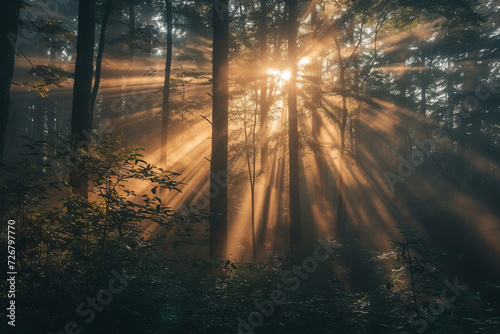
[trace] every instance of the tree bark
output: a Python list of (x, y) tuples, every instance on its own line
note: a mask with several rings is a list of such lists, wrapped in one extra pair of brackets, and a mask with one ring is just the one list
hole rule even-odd
[(22, 1), (20, 0), (12, 0), (4, 2), (0, 17), (0, 30), (1, 46), (2, 52), (0, 52), (0, 168), (3, 168), (7, 125), (9, 117), (10, 97), (10, 87), (14, 72), (15, 54), (16, 50), (17, 34), (19, 22), (19, 17)]
[(297, 0), (289, 0), (288, 50), (289, 71), (291, 76), (288, 83), (289, 128), (289, 202), (290, 224), (290, 246), (292, 250), (301, 244), (300, 208), (299, 183), (299, 148), (297, 100), (297, 90), (296, 86), (297, 80), (297, 45), (298, 23), (298, 4)]
[(96, 60), (96, 71), (94, 84), (91, 96), (90, 120), (92, 126), (92, 120), (93, 120), (95, 104), (100, 84), (102, 64), (103, 55), (104, 55), (105, 38), (106, 34), (107, 26), (111, 12), (113, 0), (107, 0), (104, 14), (101, 26), (99, 42), (97, 59)]
[[(491, 167), (477, 158), (478, 156), (486, 158), (484, 153), (485, 143), (483, 133), (483, 120), (485, 117), (485, 103), (480, 101), (475, 97), (477, 88), (479, 84), (478, 77), (487, 78), (489, 74), (489, 68), (486, 62), (482, 62), (470, 61), (468, 72), (465, 76), (465, 79), (463, 87), (464, 91), (464, 97), (461, 108), (465, 111), (464, 115), (471, 114), (468, 118), (470, 125), (470, 135), (469, 142), (471, 153), (467, 160), (471, 167), (471, 191), (474, 197), (480, 200), (484, 199), (484, 183), (483, 181), (485, 172)], [(472, 52), (471, 56), (478, 56), (478, 52)]]
[(426, 58), (424, 52), (422, 51), (420, 56), (421, 58), (421, 65), (423, 69), (422, 68), (421, 75), (421, 105), (420, 110), (423, 115), (426, 116), (427, 110), (427, 96), (426, 91), (427, 93), (428, 84), (426, 64)]
[[(321, 137), (321, 130), (323, 127), (323, 123), (320, 110), (322, 91), (321, 85), (322, 83), (322, 72), (319, 57), (315, 57), (312, 61), (313, 65), (313, 85), (314, 85), (312, 97), (311, 128), (311, 135), (313, 139), (320, 148), (322, 144)], [(322, 150), (316, 150), (313, 152), (316, 163), (318, 175), (316, 185), (312, 195), (314, 200), (324, 200), (326, 193), (326, 185), (328, 184), (327, 175), (325, 172), (326, 163), (323, 154)], [(317, 35), (318, 27), (319, 25), (318, 14), (315, 2), (311, 2), (311, 24), (310, 28), (313, 35), (311, 42), (312, 45), (316, 47), (319, 42)]]
[(260, 131), (261, 165), (261, 170), (266, 170), (268, 165), (268, 118), (269, 106), (268, 99), (267, 68), (267, 35), (268, 31), (267, 26), (267, 0), (260, 0), (260, 17), (259, 28), (260, 56), (263, 75), (260, 91)]
[[(91, 95), (93, 71), (94, 46), (95, 36), (95, 14), (96, 0), (79, 0), (78, 28), (77, 49), (75, 68), (75, 74), (73, 94), (71, 130), (71, 137), (73, 149), (75, 152), (82, 149), (88, 152), (90, 143), (91, 119)], [(86, 197), (88, 196), (88, 182), (86, 178), (75, 173), (70, 173), (69, 184), (76, 189), (74, 192)]]
[(339, 71), (340, 73), (339, 77), (341, 89), (342, 102), (340, 132), (340, 146), (339, 173), (339, 190), (337, 206), (337, 223), (341, 237), (345, 240), (344, 212), (344, 199), (345, 195), (344, 188), (343, 172), (345, 161), (345, 132), (347, 117), (347, 98), (346, 93), (345, 70), (344, 62), (342, 56), (341, 47), (335, 31), (333, 36), (338, 56)]
[[(212, 131), (212, 149), (210, 179), (210, 189), (214, 192), (211, 196), (210, 207), (211, 216), (210, 223), (210, 259), (215, 260), (221, 257), (227, 257), (227, 180), (228, 176), (227, 172), (228, 152), (228, 79), (229, 25), (228, 0), (220, 0), (213, 3), (213, 100)], [(223, 178), (223, 182), (219, 181)]]
[[(135, 38), (136, 30), (136, 21), (135, 8), (135, 4), (134, 0), (129, 0), (129, 31), (131, 35), (131, 37)], [(133, 48), (134, 47), (130, 48), (133, 49)]]
[(166, 8), (167, 32), (167, 39), (166, 62), (164, 84), (162, 115), (161, 149), (161, 164), (162, 168), (167, 168), (167, 160), (168, 138), (168, 129), (170, 109), (169, 108), (170, 86), (171, 67), (172, 59), (172, 50), (173, 46), (172, 27), (173, 23), (172, 4), (172, 0), (165, 0)]
[[(360, 148), (362, 141), (361, 131), (360, 124), (360, 108), (359, 104), (360, 88), (360, 68), (359, 49), (356, 49), (354, 54), (352, 56), (352, 62), (354, 74), (353, 79), (354, 98), (355, 100), (356, 106), (351, 113), (350, 123), (351, 139), (351, 151), (355, 160), (358, 164), (361, 162), (360, 153), (361, 152)], [(352, 47), (355, 47), (354, 26), (355, 26), (354, 21), (350, 24), (349, 33), (350, 43)]]
[[(56, 133), (56, 123), (55, 119), (56, 115), (56, 100), (54, 96), (48, 96), (47, 99), (47, 133), (49, 138), (53, 138), (54, 133)], [(56, 48), (53, 44), (50, 49), (50, 63), (56, 65), (57, 61), (57, 57)], [(45, 145), (47, 154), (51, 156), (55, 154), (54, 148), (49, 145)]]

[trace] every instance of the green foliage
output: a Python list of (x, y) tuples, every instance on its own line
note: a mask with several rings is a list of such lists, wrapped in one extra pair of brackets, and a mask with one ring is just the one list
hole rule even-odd
[[(141, 148), (120, 148), (112, 138), (102, 138), (92, 145), (90, 155), (80, 150), (73, 159), (69, 159), (71, 152), (64, 151), (65, 143), (50, 143), (56, 150), (56, 156), (47, 156), (37, 165), (26, 159), (16, 167), (8, 169), (8, 177), (0, 186), (1, 196), (7, 200), (2, 202), (0, 216), (4, 219), (13, 219), (17, 221), (16, 244), (18, 254), (17, 269), (19, 273), (19, 305), (28, 305), (25, 310), (28, 321), (24, 328), (27, 332), (35, 330), (34, 324), (38, 324), (47, 331), (63, 317), (68, 321), (76, 316), (71, 313), (85, 295), (91, 295), (96, 288), (106, 284), (111, 269), (126, 268), (127, 273), (142, 275), (150, 270), (156, 270), (162, 266), (162, 260), (158, 253), (172, 251), (174, 243), (189, 243), (193, 233), (193, 225), (203, 223), (203, 216), (195, 213), (180, 215), (164, 205), (159, 195), (160, 189), (179, 191), (180, 182), (175, 180), (178, 174), (160, 169), (144, 161)], [(65, 171), (87, 177), (91, 186), (89, 200), (74, 192), (65, 182), (61, 183), (55, 180), (54, 166), (66, 166)], [(45, 142), (30, 142), (28, 156), (42, 154)], [(2, 238), (1, 245), (6, 244), (6, 238)], [(162, 229), (155, 229), (152, 224), (156, 224)], [(59, 306), (51, 309), (50, 304)]]
[(69, 41), (75, 41), (77, 37), (75, 33), (64, 28), (61, 21), (51, 18), (44, 21), (40, 21), (35, 23), (39, 32), (45, 33), (45, 39), (47, 43), (51, 43), (53, 37), (57, 37)]
[(159, 33), (155, 27), (151, 25), (138, 25), (134, 31), (129, 31), (110, 43), (111, 44), (117, 43), (128, 47), (134, 49), (138, 50), (145, 53), (151, 53), (156, 50), (162, 48), (165, 44), (160, 37)]
[(64, 83), (68, 81), (74, 77), (74, 73), (66, 70), (58, 66), (57, 66), (51, 64), (47, 65), (37, 65), (33, 68), (28, 71), (35, 77), (35, 81), (29, 82), (23, 82), (20, 86), (27, 89), (35, 91), (38, 96), (43, 97), (48, 97), (50, 90), (49, 86), (55, 86), (60, 88)]
[[(294, 292), (281, 278), (291, 268), (293, 261), (274, 254), (264, 263), (239, 263), (232, 259), (214, 263), (205, 259), (207, 251), (207, 215), (187, 206), (182, 214), (167, 205), (170, 192), (182, 189), (178, 174), (155, 167), (144, 159), (142, 147), (124, 148), (110, 138), (93, 138), (90, 152), (72, 150), (68, 140), (30, 142), (28, 157), (9, 170), (0, 185), (0, 217), (18, 221), (19, 295), (23, 322), (18, 327), (21, 333), (59, 332), (69, 320), (77, 320), (87, 333), (235, 333), (239, 317), (245, 319), (256, 310), (255, 302), (268, 300), (271, 292), (281, 288), (287, 299), (254, 331), (258, 333), (394, 333), (414, 329), (407, 324), (414, 310), (413, 299), (420, 305), (429, 306), (428, 298), (439, 295), (444, 279), (452, 279), (457, 271), (451, 264), (461, 256), (439, 249), (415, 230), (400, 227), (403, 241), (392, 241), (393, 252), (381, 254), (368, 251), (361, 245), (340, 252), (339, 257), (323, 263)], [(376, 117), (390, 108), (377, 100), (393, 103), (406, 111), (416, 109), (422, 84), (427, 85), (429, 121), (449, 107), (442, 90), (449, 78), (451, 90), (458, 90), (466, 68), (461, 65), (469, 53), (483, 49), (479, 32), (473, 29), (482, 19), (466, 1), (399, 0), (396, 7), (393, 0), (332, 0), (337, 7), (321, 14), (317, 29), (309, 29), (308, 3), (302, 2), (299, 47), (301, 55), (308, 55), (312, 60), (309, 66), (299, 65), (301, 142), (316, 153), (325, 152), (325, 158), (340, 147), (336, 141), (323, 143), (309, 135), (309, 115), (319, 109), (324, 121), (339, 126), (341, 117), (336, 101), (343, 93), (338, 87), (339, 69), (335, 51), (329, 39), (336, 27), (345, 60), (349, 119), (357, 120), (356, 110)], [(250, 145), (242, 142), (244, 126), (258, 120), (261, 81), (264, 76), (269, 90), (269, 123), (274, 123), (287, 112), (277, 105), (286, 98), (286, 85), (265, 73), (267, 67), (286, 68), (286, 4), (268, 0), (268, 59), (259, 59), (260, 2), (243, 0), (231, 6), (233, 34), (230, 38), (232, 65), (238, 72), (231, 88), (231, 122), (237, 125), (231, 131), (231, 162), (243, 159)], [(499, 333), (499, 285), (485, 282), (477, 293), (473, 287), (429, 325), (428, 333)], [(192, 84), (211, 84), (209, 75), (192, 66), (193, 58), (182, 53), (175, 59), (171, 82), (171, 127), (182, 132), (193, 120), (185, 117), (204, 108), (210, 100), (209, 94), (192, 98), (187, 91)], [(76, 306), (109, 282), (111, 269), (123, 269), (134, 278), (133, 283), (99, 314), (91, 324), (85, 324), (74, 312)], [(174, 2), (174, 39), (198, 34), (209, 39), (212, 2), (206, 1)], [(138, 23), (114, 42), (148, 54), (164, 46), (162, 33), (152, 26)], [(61, 87), (73, 74), (58, 67), (38, 65), (31, 71), (37, 81), (21, 85), (47, 97), (49, 86)], [(386, 153), (398, 152), (391, 133), (376, 134), (364, 118), (364, 127), (355, 130), (355, 140), (367, 152)], [(57, 20), (35, 23), (49, 48), (57, 50), (76, 37)], [(287, 130), (285, 117), (283, 125), (269, 136), (269, 155), (287, 156)], [(70, 172), (89, 181), (90, 193), (88, 200), (63, 181)], [(343, 268), (353, 281), (361, 277), (362, 283), (346, 288), (333, 269)], [(231, 185), (247, 182), (247, 171), (233, 167), (230, 172)], [(128, 9), (129, 0), (114, 1), (113, 13), (120, 14)], [(410, 137), (417, 137), (412, 123), (402, 119)], [(152, 0), (152, 5), (164, 15), (164, 0)], [(392, 37), (402, 31), (412, 36), (411, 42)], [(387, 163), (387, 154), (381, 154), (372, 165)], [(187, 40), (174, 46), (194, 52)], [(429, 31), (419, 31), (421, 22), (434, 24)], [(98, 1), (97, 23), (100, 19), (104, 1)], [(286, 216), (288, 208), (280, 206), (280, 216)], [(402, 68), (399, 73), (392, 73), (391, 65)], [(149, 68), (147, 75), (159, 73), (155, 68)], [(139, 9), (145, 2), (133, 0)], [(0, 246), (4, 248), (6, 241), (2, 236)], [(366, 268), (366, 272), (347, 272)], [(210, 53), (204, 50), (199, 59)], [(303, 258), (312, 255), (304, 251)]]

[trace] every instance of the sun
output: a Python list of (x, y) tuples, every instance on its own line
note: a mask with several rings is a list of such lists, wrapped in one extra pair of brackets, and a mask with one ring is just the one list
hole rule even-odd
[(286, 70), (281, 73), (281, 77), (284, 81), (288, 81), (291, 77), (291, 74), (289, 70)]
[(277, 78), (281, 83), (280, 85), (289, 80), (290, 80), (291, 76), (291, 72), (288, 70), (281, 70), (272, 68), (268, 68), (267, 70), (267, 74), (270, 76)]

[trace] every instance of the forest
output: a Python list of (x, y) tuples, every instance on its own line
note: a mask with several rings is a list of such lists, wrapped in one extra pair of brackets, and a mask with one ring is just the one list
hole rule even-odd
[(331, 334), (500, 333), (500, 0), (1, 0), (0, 5), (0, 187), (1, 311), (0, 333), (39, 334), (147, 333), (203, 334)]

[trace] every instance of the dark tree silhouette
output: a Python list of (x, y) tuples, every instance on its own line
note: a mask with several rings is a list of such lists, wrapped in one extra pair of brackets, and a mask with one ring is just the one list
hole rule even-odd
[(210, 228), (210, 258), (215, 259), (227, 256), (227, 185), (220, 182), (221, 178), (227, 179), (228, 145), (228, 77), (229, 23), (228, 0), (218, 0), (213, 3), (213, 93), (212, 148), (210, 175), (210, 184), (211, 192), (210, 211), (211, 215)]
[(20, 0), (5, 1), (2, 6), (2, 10), (0, 14), (0, 36), (1, 40), (0, 65), (0, 168), (3, 168), (6, 130), (9, 117), (10, 97), (10, 89), (14, 68), (18, 26), (19, 24), (19, 17), (22, 1)]
[(263, 75), (260, 91), (260, 135), (261, 157), (261, 169), (266, 171), (268, 163), (268, 124), (269, 102), (270, 91), (268, 94), (267, 73), (267, 56), (268, 52), (267, 43), (267, 36), (268, 32), (267, 21), (267, 0), (260, 0), (259, 34), (260, 58), (262, 63), (261, 68)]
[(165, 3), (167, 30), (167, 45), (166, 58), (165, 73), (163, 93), (162, 118), (161, 147), (161, 160), (160, 164), (163, 168), (167, 168), (167, 160), (168, 138), (169, 112), (170, 113), (169, 105), (170, 89), (170, 82), (172, 58), (172, 48), (173, 44), (172, 31), (173, 18), (172, 7), (172, 0), (166, 0)]
[(91, 95), (91, 107), (90, 116), (91, 124), (93, 119), (94, 113), (95, 104), (100, 85), (101, 74), (102, 66), (102, 61), (104, 53), (105, 39), (107, 26), (111, 12), (112, 8), (113, 0), (107, 0), (101, 26), (99, 41), (98, 52), (96, 62), (96, 69), (95, 80)]
[(290, 223), (290, 245), (292, 249), (300, 245), (301, 241), (300, 211), (299, 180), (299, 144), (297, 110), (297, 44), (298, 22), (298, 2), (295, 0), (291, 0), (288, 5), (289, 7), (288, 46), (288, 56), (290, 76), (288, 85), (289, 131), (289, 201)]
[[(77, 50), (75, 68), (75, 76), (73, 92), (72, 117), (71, 124), (71, 138), (74, 150), (84, 150), (88, 151), (89, 147), (90, 134), (92, 121), (91, 116), (91, 95), (93, 72), (94, 49), (95, 33), (95, 16), (96, 0), (82, 1), (79, 2)], [(88, 188), (87, 181), (84, 177), (71, 172), (69, 181), (70, 185), (75, 187), (75, 192), (87, 197)]]

